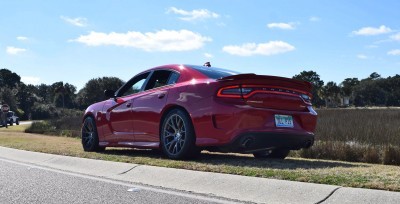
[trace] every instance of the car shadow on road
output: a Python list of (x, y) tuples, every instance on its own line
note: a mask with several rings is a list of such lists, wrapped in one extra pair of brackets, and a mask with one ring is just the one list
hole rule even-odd
[[(238, 154), (226, 153), (228, 154), (219, 153), (215, 153), (206, 151), (202, 151), (200, 155), (194, 159), (179, 162), (188, 162), (209, 165), (223, 165), (239, 167), (261, 168), (282, 169), (317, 169), (330, 168), (341, 167), (346, 168), (361, 167), (365, 167), (369, 164), (357, 163), (352, 163), (340, 161), (320, 160), (311, 159), (295, 158), (289, 157), (283, 160), (275, 159), (255, 159), (252, 155)], [(171, 161), (163, 155), (161, 151), (157, 150), (124, 149), (107, 149), (103, 154), (117, 155), (133, 157), (141, 157), (157, 159)]]

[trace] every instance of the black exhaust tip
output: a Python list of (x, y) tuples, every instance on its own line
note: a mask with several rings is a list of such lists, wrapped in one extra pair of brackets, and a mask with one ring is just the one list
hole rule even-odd
[(248, 149), (246, 148), (250, 148), (254, 142), (254, 139), (252, 137), (248, 137), (244, 139), (243, 140), (241, 144), (242, 147)]
[(312, 140), (308, 140), (307, 142), (306, 140), (304, 147), (306, 148), (310, 148), (313, 144), (314, 142)]

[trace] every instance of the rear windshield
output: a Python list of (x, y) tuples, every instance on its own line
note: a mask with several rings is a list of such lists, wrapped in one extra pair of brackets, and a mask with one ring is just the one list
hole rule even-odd
[(229, 76), (234, 75), (240, 74), (240, 72), (238, 72), (226, 69), (219, 68), (213, 67), (198, 66), (192, 65), (188, 65), (192, 68), (200, 72), (210, 78), (214, 79), (218, 79)]

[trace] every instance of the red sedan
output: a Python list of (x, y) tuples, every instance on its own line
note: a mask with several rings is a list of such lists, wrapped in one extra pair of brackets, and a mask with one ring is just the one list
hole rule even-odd
[(82, 144), (85, 151), (101, 151), (108, 147), (127, 147), (151, 149), (161, 149), (170, 159), (185, 159), (195, 156), (202, 150), (229, 152), (251, 153), (258, 158), (285, 158), (290, 151), (313, 146), (317, 115), (311, 105), (311, 83), (287, 78), (250, 74), (240, 74), (230, 70), (204, 66), (184, 65), (166, 65), (147, 70), (136, 75), (116, 91), (106, 90), (105, 95), (109, 99), (89, 106), (85, 112), (82, 128)]

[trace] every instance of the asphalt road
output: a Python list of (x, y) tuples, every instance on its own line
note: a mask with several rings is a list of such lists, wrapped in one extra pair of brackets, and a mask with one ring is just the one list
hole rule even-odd
[(146, 186), (142, 186), (135, 184), (97, 177), (74, 173), (43, 167), (33, 165), (4, 159), (0, 159), (0, 204), (13, 203), (103, 203), (175, 203), (230, 203), (234, 202), (218, 198), (208, 197), (203, 195)]

